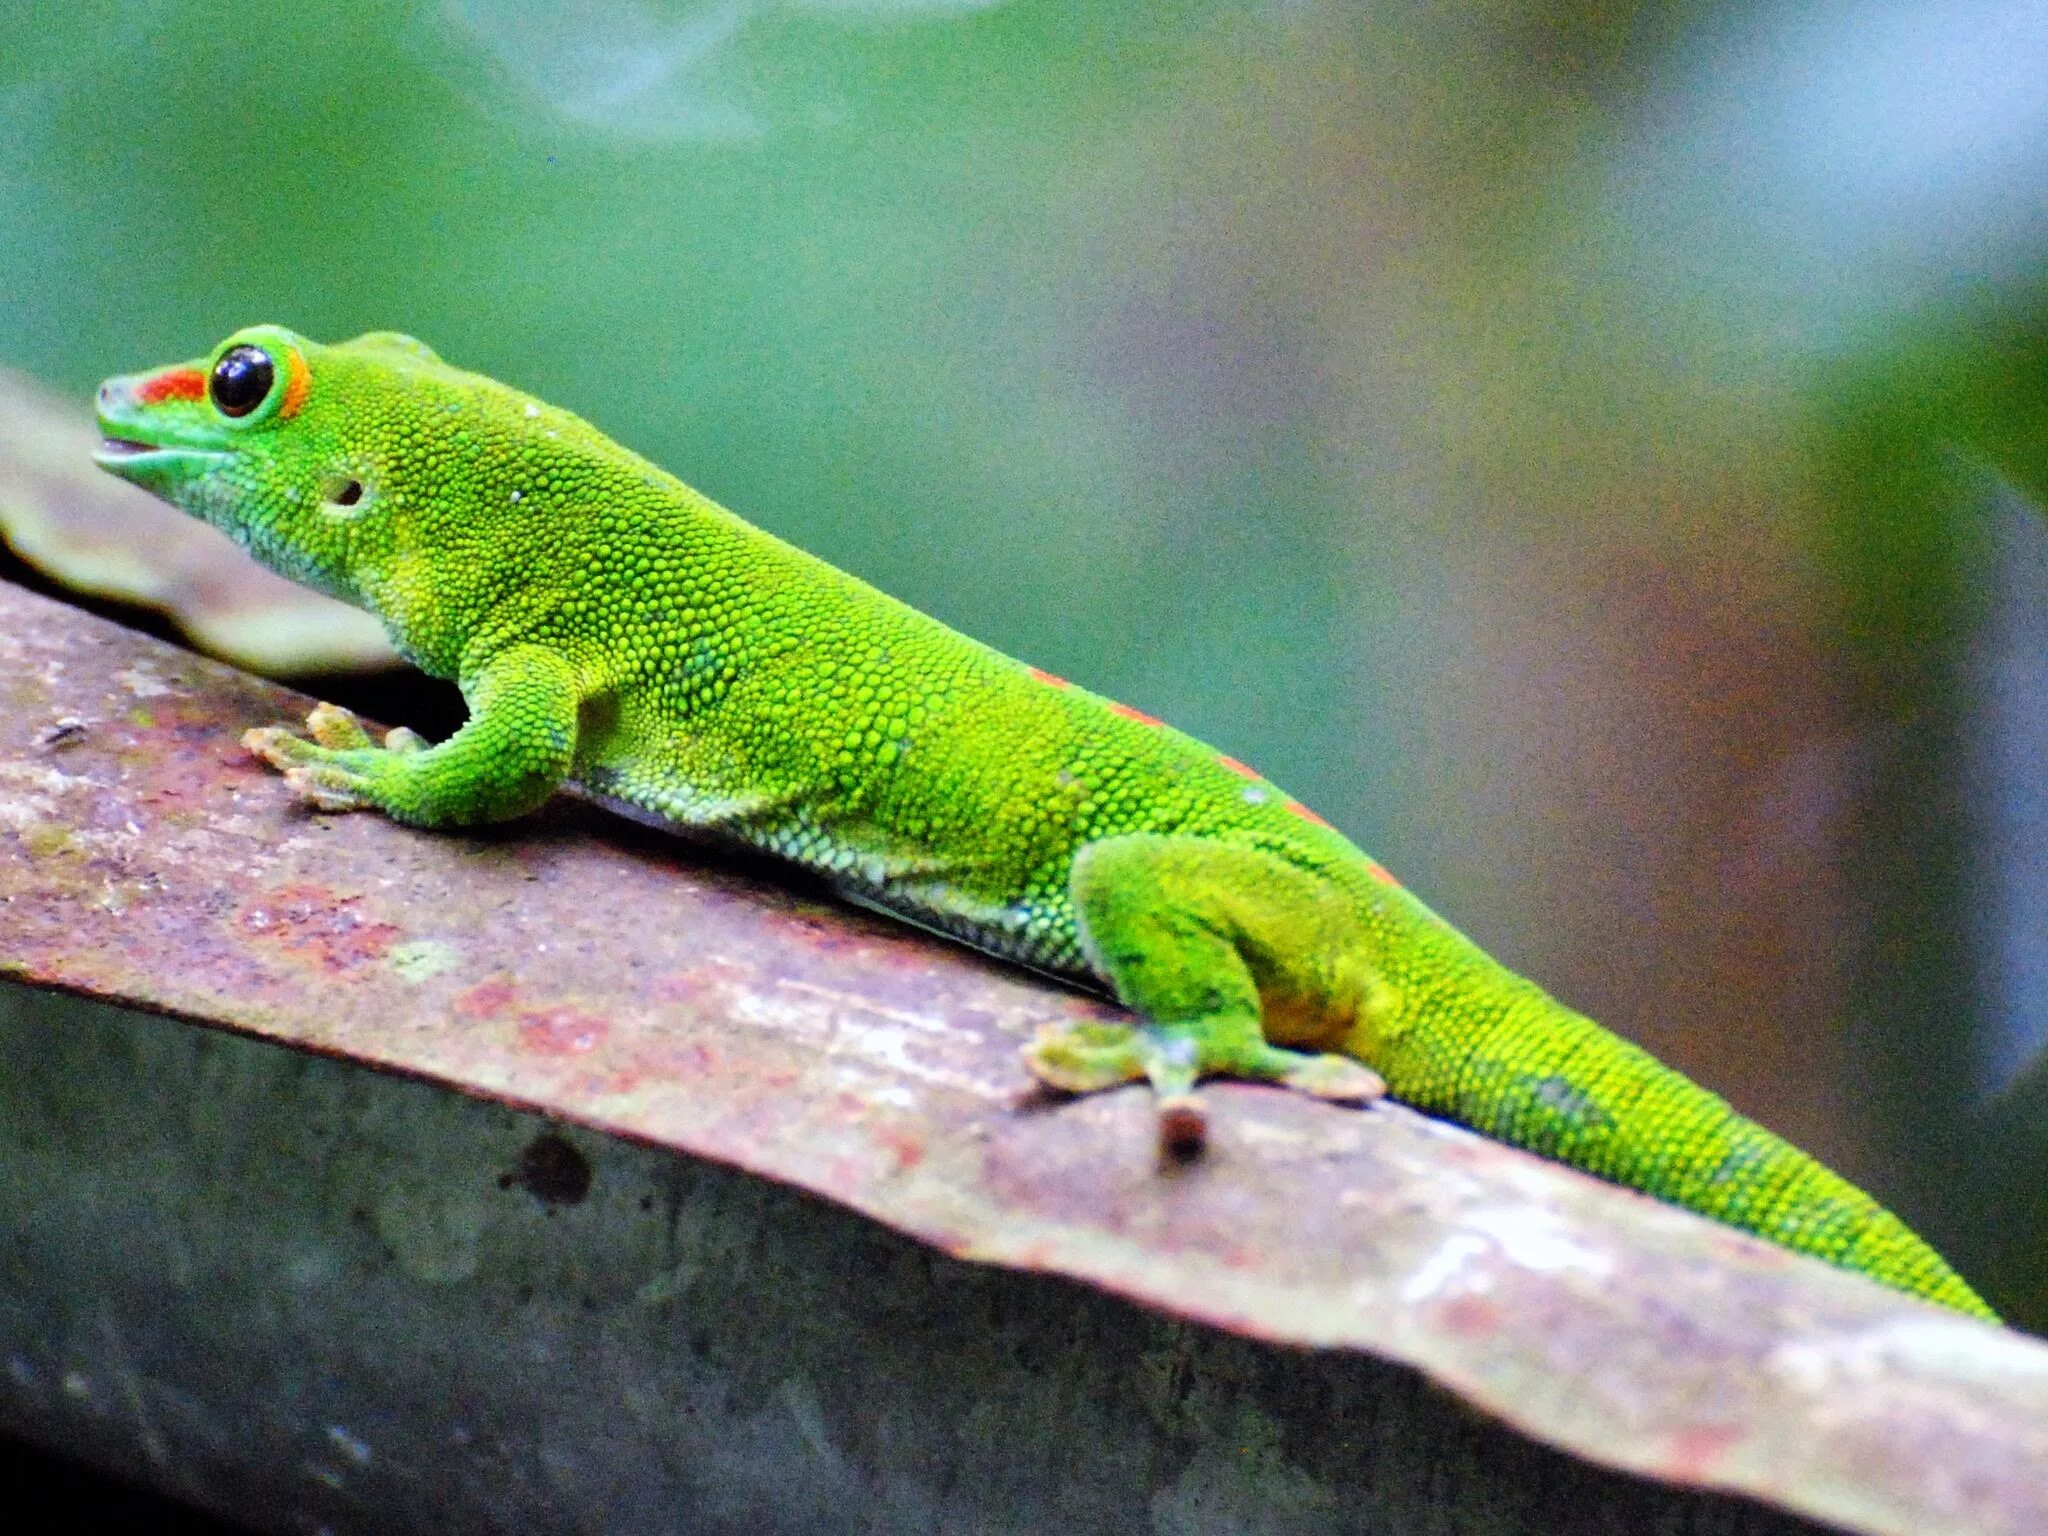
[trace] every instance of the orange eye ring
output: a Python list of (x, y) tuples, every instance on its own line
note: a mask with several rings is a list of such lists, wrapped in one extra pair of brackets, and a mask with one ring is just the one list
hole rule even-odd
[(290, 419), (303, 407), (310, 393), (312, 383), (309, 368), (297, 348), (289, 348), (285, 355), (287, 375), (285, 391), (278, 412), (280, 419)]

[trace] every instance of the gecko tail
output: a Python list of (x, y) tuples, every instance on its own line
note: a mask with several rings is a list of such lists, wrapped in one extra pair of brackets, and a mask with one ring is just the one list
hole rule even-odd
[(1508, 999), (1486, 1022), (1418, 1020), (1376, 1066), (1396, 1098), (1466, 1124), (1486, 1135), (1632, 1188), (1959, 1312), (1996, 1322), (1996, 1314), (1937, 1252), (1874, 1198), (1653, 1056), (1517, 978)]

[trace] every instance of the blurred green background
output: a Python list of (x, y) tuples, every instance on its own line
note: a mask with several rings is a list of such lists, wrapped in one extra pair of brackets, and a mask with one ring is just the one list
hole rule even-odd
[(2032, 500), (2048, 479), (2048, 15), (2038, 3), (1831, 3), (1365, 6), (1350, 0), (567, 0), (356, 0), (261, 7), (79, 0), (0, 15), (0, 359), (81, 396), (103, 374), (198, 354), (236, 325), (274, 319), (326, 340), (389, 327), (581, 413), (756, 521), (995, 645), (1160, 715), (1256, 765), (1344, 827), (1501, 958), (1695, 1074), (1895, 1203), (2015, 1318), (2048, 1327), (2048, 560)]

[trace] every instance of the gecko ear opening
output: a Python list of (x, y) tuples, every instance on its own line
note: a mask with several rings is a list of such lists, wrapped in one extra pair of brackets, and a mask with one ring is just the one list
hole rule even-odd
[(322, 490), (322, 501), (332, 508), (353, 509), (361, 503), (365, 494), (365, 487), (360, 480), (350, 476), (337, 474), (329, 478)]

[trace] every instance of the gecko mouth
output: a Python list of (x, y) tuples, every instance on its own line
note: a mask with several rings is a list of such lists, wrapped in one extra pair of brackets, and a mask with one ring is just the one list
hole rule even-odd
[(228, 460), (229, 454), (222, 450), (143, 440), (107, 433), (92, 452), (92, 459), (100, 468), (152, 490), (176, 480), (192, 478)]
[(224, 450), (177, 443), (153, 442), (110, 434), (104, 435), (92, 455), (104, 467), (150, 459), (169, 461), (212, 460), (223, 459), (228, 456)]
[(105, 459), (118, 459), (158, 451), (161, 445), (113, 436), (104, 436), (101, 442), (96, 456)]

